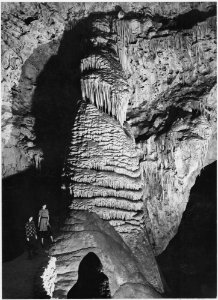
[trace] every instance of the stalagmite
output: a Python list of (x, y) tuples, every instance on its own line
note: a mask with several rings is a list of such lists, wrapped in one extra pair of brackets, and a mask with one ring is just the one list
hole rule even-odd
[[(142, 274), (146, 269), (147, 251), (149, 243), (146, 238), (147, 231), (155, 254), (160, 254), (176, 231), (188, 200), (189, 191), (201, 168), (213, 160), (216, 114), (216, 93), (207, 98), (216, 83), (216, 4), (175, 4), (148, 4), (148, 10), (144, 4), (120, 4), (122, 8), (110, 4), (75, 4), (63, 5), (21, 5), (3, 5), (3, 46), (3, 72), (2, 77), (3, 89), (3, 126), (4, 136), (3, 171), (5, 178), (34, 166), (40, 171), (40, 175), (47, 174), (46, 168), (53, 164), (61, 165), (65, 150), (62, 146), (52, 149), (53, 145), (58, 145), (60, 135), (63, 145), (71, 139), (67, 148), (62, 177), (62, 188), (69, 201), (69, 214), (66, 218), (57, 245), (61, 245), (55, 261), (49, 259), (48, 267), (43, 274), (44, 286), (49, 296), (53, 297), (53, 281), (57, 269), (66, 275), (57, 278), (55, 284), (58, 294), (61, 285), (61, 296), (65, 297), (72, 276), (68, 270), (73, 266), (75, 280), (78, 270), (77, 265), (86, 253), (80, 246), (83, 240), (89, 251), (99, 251), (109, 266), (110, 255), (104, 253), (105, 240), (97, 250), (91, 237), (82, 239), (83, 231), (96, 230), (95, 225), (100, 228), (97, 239), (104, 240), (104, 231), (113, 231), (115, 238), (119, 238), (123, 247), (139, 260)], [(122, 270), (118, 277), (118, 285), (113, 283), (113, 292), (117, 291), (125, 275)], [(34, 140), (43, 147), (44, 155), (33, 149)], [(28, 124), (25, 119), (30, 117), (37, 124)], [(81, 84), (81, 98), (77, 92), (79, 79)], [(193, 15), (192, 19), (184, 25), (185, 17)], [(87, 219), (86, 227), (82, 228), (83, 217)], [(149, 279), (153, 270), (149, 261)], [(131, 275), (139, 272), (130, 267)], [(110, 269), (111, 279), (116, 271)], [(117, 11), (126, 11), (121, 17)], [(58, 131), (55, 136), (55, 118)], [(81, 233), (81, 240), (74, 242)], [(72, 120), (73, 128), (68, 132)]]
[[(144, 205), (142, 197), (142, 182), (140, 174), (139, 159), (135, 147), (135, 142), (129, 128), (125, 124), (125, 130), (113, 119), (97, 109), (95, 105), (82, 101), (71, 134), (72, 141), (70, 151), (65, 161), (63, 173), (63, 179), (65, 179), (65, 192), (70, 194), (71, 202), (69, 206), (70, 211), (69, 215), (73, 216), (75, 212), (85, 212), (97, 214), (102, 219), (109, 222), (114, 228), (125, 243), (139, 260), (142, 273), (147, 272), (143, 266), (145, 263), (144, 257), (148, 255), (146, 243), (141, 242), (147, 239), (143, 211)], [(74, 226), (68, 219), (63, 227), (63, 231), (69, 234), (74, 230)], [(156, 280), (150, 272), (148, 277), (151, 282), (156, 282)], [(90, 82), (85, 82), (86, 91), (89, 91)], [(112, 110), (116, 107), (116, 98), (113, 99)], [(95, 101), (100, 102), (100, 98), (98, 96)], [(101, 90), (100, 84), (97, 91)], [(136, 242), (132, 243), (133, 237)]]
[[(143, 202), (139, 200), (141, 197), (141, 185), (139, 166), (133, 171), (127, 170), (128, 166), (135, 163), (138, 164), (138, 160), (133, 147), (128, 159), (125, 160), (121, 155), (122, 166), (119, 167), (120, 151), (123, 147), (132, 147), (130, 141), (122, 141), (123, 137), (119, 138), (111, 149), (114, 153), (111, 162), (107, 160), (107, 165), (103, 164), (102, 166), (98, 165), (98, 161), (102, 163), (101, 148), (103, 153), (107, 153), (108, 146), (114, 139), (116, 135), (111, 140), (111, 134), (108, 127), (112, 126), (109, 122), (105, 128), (106, 120), (101, 118), (102, 114), (91, 105), (85, 105), (85, 103), (82, 105), (89, 113), (89, 117), (95, 118), (95, 113), (98, 118), (98, 125), (91, 128), (86, 123), (82, 114), (76, 121), (75, 128), (72, 132), (73, 148), (69, 154), (69, 158), (65, 166), (64, 176), (70, 176), (71, 183), (68, 187), (77, 199), (81, 199), (81, 201), (77, 200), (72, 203), (71, 208), (79, 209), (83, 209), (87, 206), (93, 207), (95, 211), (102, 212), (96, 207), (108, 207), (109, 211), (109, 215), (107, 217), (104, 210), (104, 218), (108, 219), (113, 218), (129, 218), (131, 214), (125, 212), (124, 216), (121, 211), (115, 215), (114, 208), (121, 210), (124, 209), (128, 211), (136, 211), (142, 209)], [(99, 146), (94, 150), (93, 147), (89, 147), (89, 143), (85, 142), (87, 136)], [(99, 160), (93, 161), (93, 157), (92, 152), (99, 156)], [(80, 136), (76, 128), (80, 128), (84, 133)], [(118, 173), (107, 173), (108, 168), (111, 170), (118, 171)], [(98, 144), (105, 138), (108, 143), (102, 144)], [(97, 126), (101, 136), (98, 135), (94, 127)], [(123, 129), (119, 129), (120, 133), (124, 134)], [(101, 172), (93, 171), (100, 168)], [(89, 87), (90, 82), (84, 84)], [(118, 146), (119, 152), (115, 151)], [(78, 155), (73, 155), (70, 153), (75, 153)], [(81, 106), (81, 112), (84, 110)], [(107, 199), (101, 198), (107, 196)], [(84, 128), (89, 128), (88, 131)], [(85, 169), (81, 168), (83, 165)], [(74, 147), (76, 147), (75, 152)]]
[[(101, 218), (108, 220), (120, 220), (125, 221), (129, 220), (133, 221), (139, 219), (134, 215), (143, 209), (143, 203), (141, 199), (142, 193), (142, 187), (139, 169), (139, 165), (134, 168), (139, 173), (131, 172), (127, 173), (129, 177), (124, 176), (127, 166), (133, 164), (138, 164), (138, 160), (136, 156), (134, 148), (132, 146), (132, 140), (125, 140), (126, 136), (121, 128), (117, 127), (118, 133), (114, 135), (112, 136), (110, 132), (115, 130), (114, 124), (107, 123), (107, 119), (101, 118), (102, 114), (90, 104), (88, 105), (83, 104), (88, 114), (89, 118), (98, 118), (97, 128), (101, 133), (101, 138), (96, 135), (95, 125), (92, 129), (87, 125), (85, 119), (81, 117), (77, 118), (75, 128), (72, 132), (72, 139), (75, 146), (80, 145), (81, 152), (76, 149), (77, 157), (69, 155), (65, 165), (64, 176), (70, 176), (71, 183), (67, 188), (74, 195), (75, 199), (70, 206), (71, 209), (82, 210), (87, 210), (98, 213)], [(88, 169), (80, 169), (81, 162), (85, 160), (89, 161), (91, 168), (96, 168), (91, 160), (93, 148), (91, 148), (85, 143), (87, 134), (92, 140), (96, 140), (97, 144), (105, 138), (108, 143), (99, 145), (95, 150), (95, 155), (99, 156), (100, 161), (102, 161), (101, 146), (104, 153), (107, 153), (108, 145), (116, 139), (113, 149), (113, 156), (107, 160), (107, 165), (100, 167), (101, 171), (96, 173), (87, 165)], [(128, 159), (124, 160), (123, 154), (121, 155), (123, 168), (118, 168), (119, 164), (119, 154), (129, 152)], [(106, 170), (111, 165), (113, 171), (119, 171), (118, 173), (108, 174)], [(84, 129), (84, 135), (78, 135), (76, 128)], [(74, 169), (74, 173), (69, 172), (71, 165)], [(128, 232), (127, 227), (120, 230), (123, 232)], [(114, 137), (118, 134), (119, 138), (118, 140)], [(138, 231), (140, 232), (140, 227), (135, 227)], [(84, 152), (87, 156), (80, 155)], [(114, 150), (117, 146), (119, 151)], [(87, 133), (86, 127), (90, 129)], [(84, 83), (87, 86), (91, 83)], [(95, 139), (99, 139), (99, 142)], [(126, 237), (124, 237), (127, 243)]]

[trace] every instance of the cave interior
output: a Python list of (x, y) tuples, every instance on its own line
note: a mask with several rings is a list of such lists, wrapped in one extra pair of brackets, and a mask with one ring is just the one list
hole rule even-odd
[[(139, 261), (143, 255), (133, 244), (139, 229), (138, 224), (143, 221), (148, 251), (153, 267), (153, 259), (157, 262), (164, 289), (160, 290), (152, 283), (147, 280), (163, 297), (176, 298), (214, 298), (217, 294), (217, 220), (217, 168), (214, 141), (216, 137), (216, 53), (216, 38), (215, 34), (216, 4), (201, 6), (194, 5), (181, 12), (182, 7), (170, 7), (173, 17), (165, 10), (151, 14), (149, 8), (135, 8), (115, 5), (107, 11), (84, 12), (79, 11), (70, 22), (66, 19), (62, 33), (56, 39), (52, 34), (46, 42), (37, 44), (19, 66), (20, 70), (19, 81), (11, 86), (11, 118), (2, 120), (7, 132), (7, 124), (11, 123), (11, 130), (3, 152), (2, 205), (2, 250), (3, 266), (26, 252), (26, 245), (24, 225), (31, 214), (37, 221), (39, 208), (45, 203), (49, 207), (51, 228), (58, 240), (60, 231), (64, 240), (67, 226), (74, 211), (86, 211), (96, 214), (115, 229), (129, 247)], [(63, 286), (62, 297), (72, 288), (71, 298), (108, 298), (120, 289), (111, 279), (110, 269), (101, 256), (90, 251), (82, 254), (74, 280), (67, 289)], [(11, 8), (16, 22), (21, 11), (22, 24), (17, 23), (17, 28), (23, 28), (23, 35), (35, 30), (34, 25), (45, 21), (51, 13), (61, 15), (59, 6), (54, 10), (49, 5), (37, 3), (32, 10), (40, 8), (40, 12), (28, 16), (28, 7), (5, 7), (2, 17), (3, 31), (12, 36), (11, 40), (3, 36), (4, 47), (15, 47), (12, 42), (14, 38), (7, 15)], [(98, 271), (104, 278), (104, 283), (111, 282), (105, 294), (99, 293)], [(87, 183), (90, 195), (96, 186), (103, 190), (90, 198), (95, 202), (85, 206), (90, 201), (84, 187)], [(83, 295), (84, 287), (90, 279), (85, 277), (88, 272), (93, 278), (90, 294)], [(184, 66), (179, 68), (179, 63), (168, 62), (166, 57), (175, 53)], [(117, 169), (110, 162), (101, 167), (105, 156), (113, 156)], [(102, 153), (98, 153), (101, 141), (100, 135), (107, 143)], [(164, 42), (168, 38), (175, 38), (176, 48), (168, 42), (166, 49)], [(49, 250), (51, 256), (58, 251), (56, 244)], [(193, 66), (188, 65), (185, 53), (189, 53)], [(13, 75), (6, 76), (5, 82), (13, 80)], [(3, 113), (8, 110), (4, 106), (8, 99), (1, 105)], [(28, 127), (23, 120), (35, 121)], [(130, 238), (127, 230), (135, 226)], [(27, 128), (31, 133), (26, 136), (23, 128)], [(68, 15), (76, 8), (68, 7)], [(14, 72), (12, 65), (4, 69)], [(76, 188), (81, 186), (81, 181), (83, 185), (79, 194)], [(51, 26), (58, 26), (55, 18)], [(124, 17), (116, 18), (126, 10)], [(118, 152), (109, 152), (110, 147)], [(94, 285), (96, 294), (91, 294)], [(98, 167), (91, 165), (95, 160)], [(111, 189), (106, 196), (106, 188)], [(125, 299), (126, 293), (120, 292)], [(135, 196), (138, 191), (142, 196)]]

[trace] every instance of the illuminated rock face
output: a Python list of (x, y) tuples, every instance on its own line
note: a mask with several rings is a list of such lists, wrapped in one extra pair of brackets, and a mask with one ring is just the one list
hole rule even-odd
[(135, 146), (135, 142), (128, 125), (122, 128), (118, 122), (111, 118), (106, 114), (101, 112), (93, 105), (82, 102), (78, 112), (72, 132), (71, 143), (69, 147), (69, 153), (64, 168), (64, 176), (63, 181), (67, 183), (65, 187), (71, 195), (72, 201), (69, 207), (72, 211), (84, 210), (98, 214), (100, 218), (109, 222), (120, 235), (125, 243), (129, 246), (139, 263), (140, 269), (149, 283), (153, 285), (160, 291), (162, 291), (162, 286), (155, 260), (146, 232), (142, 196), (142, 183), (138, 155)]
[[(115, 43), (112, 47), (108, 40), (96, 38), (92, 40), (94, 44), (108, 49), (108, 53), (102, 52), (97, 55), (91, 54), (82, 61), (82, 71), (88, 71), (87, 75), (81, 86), (84, 99), (88, 99), (100, 109), (117, 118), (121, 124), (127, 119), (133, 130), (137, 143), (141, 172), (144, 179), (143, 198), (145, 209), (146, 226), (152, 246), (156, 255), (160, 254), (166, 247), (169, 241), (176, 233), (188, 200), (190, 190), (202, 167), (216, 159), (216, 151), (214, 146), (216, 138), (216, 75), (214, 54), (216, 50), (215, 31), (215, 9), (209, 6), (204, 12), (196, 10), (185, 12), (172, 20), (157, 21), (149, 9), (119, 20), (112, 18), (100, 18), (92, 25), (108, 35)], [(113, 90), (117, 91), (116, 78), (119, 78), (118, 82), (122, 89), (128, 93), (119, 99), (120, 91), (114, 97)], [(126, 112), (127, 101), (131, 105)], [(116, 56), (120, 58), (115, 68), (116, 60)], [(120, 115), (117, 107), (121, 108), (122, 114)], [(187, 23), (187, 18), (192, 18), (191, 22)], [(116, 54), (111, 55), (113, 47)], [(101, 80), (95, 77), (96, 71), (98, 75)], [(111, 38), (112, 34), (116, 35), (115, 39)], [(107, 82), (109, 77), (110, 86)]]
[[(216, 159), (216, 9), (214, 3), (180, 3), (146, 3), (146, 7), (140, 3), (119, 3), (122, 7), (115, 10), (117, 3), (46, 3), (22, 3), (4, 4), (2, 10), (2, 69), (2, 91), (3, 173), (5, 177), (24, 170), (33, 165), (39, 168), (44, 154), (37, 142), (37, 135), (34, 128), (36, 118), (31, 109), (37, 88), (37, 79), (47, 65), (49, 58), (57, 58), (69, 73), (74, 73), (69, 62), (63, 59), (67, 47), (62, 40), (65, 29), (70, 24), (76, 27), (78, 20), (87, 30), (93, 28), (93, 36), (89, 37), (84, 32), (80, 42), (91, 44), (90, 48), (77, 63), (80, 67), (79, 77), (81, 97), (87, 104), (81, 104), (71, 135), (71, 143), (64, 168), (63, 179), (71, 198), (70, 213), (80, 210), (86, 217), (93, 213), (105, 222), (123, 239), (142, 266), (137, 265), (144, 277), (156, 287), (160, 286), (156, 266), (150, 246), (156, 255), (161, 253), (176, 233), (188, 200), (190, 190), (202, 168)], [(64, 238), (68, 238), (62, 231), (58, 244), (67, 252)], [(46, 120), (46, 112), (43, 103), (49, 93), (42, 95), (42, 113)], [(112, 291), (118, 295), (119, 279), (113, 285)], [(66, 282), (59, 295), (66, 295), (67, 284), (72, 281)], [(70, 87), (72, 78), (63, 72), (60, 81), (66, 76)], [(70, 236), (74, 230), (67, 215), (64, 227), (69, 220)], [(57, 107), (64, 98), (60, 97), (60, 101), (51, 104)], [(62, 94), (69, 92), (65, 83)], [(45, 122), (46, 130), (53, 126)], [(70, 237), (67, 244), (72, 245), (75, 235), (70, 243)], [(56, 256), (60, 266), (63, 262)], [(70, 88), (68, 98), (72, 96)], [(132, 292), (129, 286), (126, 291)], [(68, 257), (65, 264), (69, 264)], [(153, 268), (153, 275), (149, 270)]]
[[(143, 296), (149, 298), (157, 298), (161, 296), (154, 290), (146, 279), (144, 270), (140, 266), (136, 258), (128, 246), (124, 242), (120, 235), (116, 231), (107, 221), (101, 219), (97, 214), (82, 210), (71, 210), (59, 235), (56, 240), (55, 244), (49, 252), (53, 260), (56, 260), (56, 268), (55, 273), (57, 277), (52, 290), (51, 285), (46, 282), (46, 276), (44, 276), (43, 284), (47, 293), (52, 295), (53, 298), (66, 298), (67, 293), (74, 285), (78, 279), (78, 271), (79, 265), (83, 258), (90, 252), (94, 252), (100, 260), (103, 266), (103, 272), (108, 278), (110, 291), (112, 296), (122, 297), (122, 295), (131, 296), (134, 298), (140, 298)], [(147, 267), (151, 267), (150, 272), (150, 278), (155, 279), (156, 283), (159, 282), (155, 261), (150, 258), (153, 257), (149, 253), (149, 248), (147, 248), (147, 254), (149, 254), (149, 259), (152, 265)], [(124, 293), (129, 290), (129, 293)], [(47, 266), (45, 272), (47, 272)]]
[[(215, 81), (216, 75), (216, 62), (214, 58), (215, 48), (215, 30), (214, 26), (216, 18), (213, 12), (202, 14), (196, 11), (191, 11), (174, 18), (173, 25), (170, 20), (155, 25), (154, 19), (148, 17), (149, 22), (141, 23), (137, 21), (126, 21), (126, 28), (124, 36), (130, 36), (129, 32), (135, 27), (138, 35), (143, 36), (136, 45), (127, 42), (125, 61), (129, 62), (127, 70), (129, 86), (134, 87), (135, 91), (131, 97), (132, 108), (127, 111), (127, 118), (132, 128), (141, 153), (140, 157), (142, 172), (145, 178), (144, 199), (148, 217), (146, 221), (148, 233), (156, 255), (160, 254), (166, 247), (169, 241), (168, 237), (173, 237), (177, 231), (182, 215), (186, 207), (190, 190), (201, 170), (208, 162), (216, 160), (216, 150), (214, 146), (216, 139), (216, 85)], [(189, 17), (193, 18), (191, 23), (184, 24)], [(145, 24), (149, 25), (146, 32), (144, 28)], [(143, 112), (138, 108), (143, 106)], [(149, 40), (148, 37), (152, 32), (152, 36)], [(174, 31), (179, 27), (178, 32)]]
[(181, 133), (185, 128), (184, 121), (177, 121), (170, 131), (166, 134), (160, 136), (155, 142), (151, 136), (143, 146), (143, 160), (141, 163), (142, 174), (144, 178), (144, 192), (143, 196), (148, 217), (146, 221), (148, 234), (156, 254), (160, 254), (169, 242), (166, 236), (174, 236), (180, 223), (182, 216), (182, 212), (184, 212), (188, 201), (191, 187), (194, 185), (195, 179), (205, 165), (208, 158), (207, 157), (212, 149), (208, 150), (212, 146), (211, 142), (213, 139), (213, 130), (205, 117), (200, 117), (196, 120), (189, 119), (189, 127), (186, 139), (184, 135), (180, 141)]

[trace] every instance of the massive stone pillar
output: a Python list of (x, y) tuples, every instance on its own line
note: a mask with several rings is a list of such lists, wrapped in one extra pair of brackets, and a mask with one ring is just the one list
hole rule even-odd
[[(109, 278), (112, 295), (132, 296), (133, 285), (137, 283), (140, 293), (133, 296), (147, 295), (149, 283), (161, 292), (162, 286), (153, 253), (158, 256), (176, 233), (188, 200), (190, 190), (202, 168), (216, 158), (216, 4), (207, 2), (149, 3), (90, 3), (15, 3), (2, 5), (2, 88), (3, 176), (8, 177), (33, 167), (44, 165), (44, 175), (51, 170), (60, 179), (62, 160), (65, 156), (65, 140), (72, 125), (71, 140), (65, 162), (63, 179), (70, 201), (68, 215), (63, 215), (64, 223), (56, 243), (50, 252), (51, 258), (43, 276), (46, 289), (54, 297), (65, 297), (68, 289), (76, 281), (79, 261), (91, 250), (98, 255)], [(73, 126), (78, 99), (83, 99)]]
[[(138, 156), (135, 146), (135, 142), (128, 125), (121, 127), (120, 123), (97, 109), (93, 104), (89, 104), (82, 101), (72, 131), (71, 142), (64, 168), (63, 181), (66, 183), (64, 187), (70, 195), (71, 201), (68, 214), (55, 245), (51, 251), (51, 255), (56, 261), (56, 267), (55, 271), (57, 275), (54, 285), (54, 295), (65, 296), (68, 289), (76, 281), (78, 274), (78, 266), (83, 257), (90, 251), (95, 252), (103, 263), (104, 272), (108, 276), (112, 295), (124, 285), (131, 283), (141, 284), (146, 291), (144, 295), (149, 292), (150, 297), (156, 295), (149, 286), (153, 287), (160, 292), (164, 291), (155, 258), (146, 233), (142, 194), (142, 181)], [(141, 297), (136, 291), (134, 297)], [(135, 290), (133, 285), (131, 289)]]

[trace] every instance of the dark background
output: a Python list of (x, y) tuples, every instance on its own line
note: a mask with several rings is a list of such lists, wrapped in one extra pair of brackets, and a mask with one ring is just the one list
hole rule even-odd
[(217, 208), (216, 204), (217, 200), (217, 163), (215, 162), (203, 169), (191, 191), (189, 200), (176, 236), (172, 239), (164, 252), (157, 257), (158, 262), (167, 283), (168, 287), (167, 297), (184, 298), (215, 298), (217, 294)]
[(11, 260), (21, 254), (25, 249), (25, 232), (24, 227), (30, 216), (34, 216), (35, 225), (37, 225), (38, 219), (38, 213), (42, 205), (46, 202), (50, 215), (50, 223), (53, 229), (56, 229), (59, 223), (59, 214), (62, 202), (60, 200), (62, 196), (60, 187), (61, 183), (57, 177), (46, 175), (34, 169), (30, 169), (26, 171), (9, 177), (3, 180), (2, 185), (2, 217), (3, 227), (2, 234), (3, 244), (2, 242), (3, 249), (2, 256), (3, 262)]

